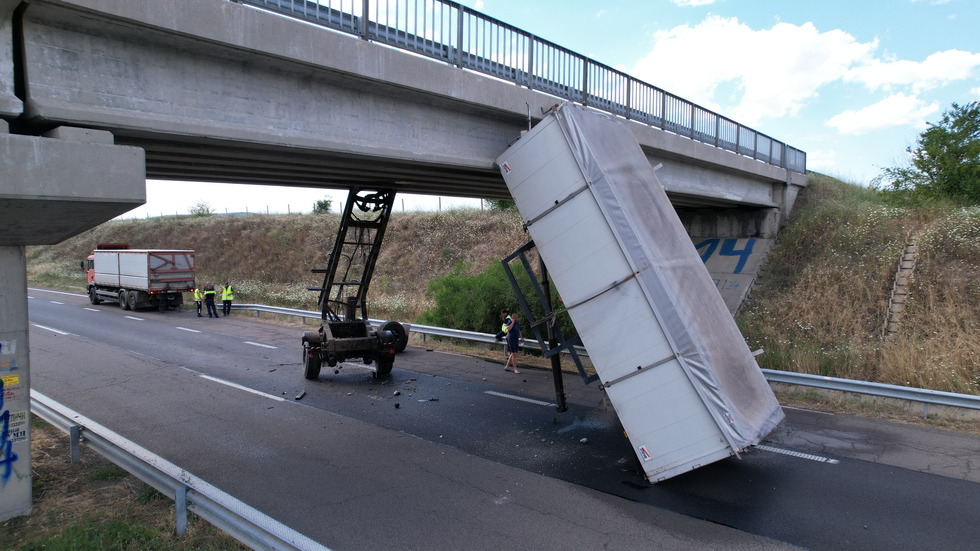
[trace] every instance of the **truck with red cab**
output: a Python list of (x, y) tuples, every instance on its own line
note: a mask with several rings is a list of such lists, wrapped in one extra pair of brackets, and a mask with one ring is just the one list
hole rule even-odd
[(183, 302), (183, 292), (190, 292), (195, 288), (194, 259), (195, 252), (191, 250), (131, 249), (127, 243), (101, 243), (86, 260), (81, 262), (81, 268), (87, 271), (87, 290), (91, 304), (99, 304), (104, 301), (116, 301), (123, 310), (135, 310), (139, 308), (153, 307), (163, 311), (169, 308), (178, 308)]

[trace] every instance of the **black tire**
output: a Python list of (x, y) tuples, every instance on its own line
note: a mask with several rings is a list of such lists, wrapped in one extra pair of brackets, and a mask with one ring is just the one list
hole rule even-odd
[(393, 367), (394, 358), (392, 354), (387, 354), (382, 351), (382, 354), (377, 360), (377, 367), (374, 373), (374, 378), (379, 379), (384, 379), (389, 377)]
[(129, 309), (128, 302), (128, 293), (124, 289), (120, 289), (118, 297), (118, 302), (121, 309), (125, 311)]
[(132, 311), (137, 311), (137, 304), (139, 297), (139, 291), (131, 291), (127, 293), (128, 303), (128, 309)]
[(303, 361), (304, 377), (309, 380), (314, 380), (318, 379), (321, 369), (321, 359), (318, 350), (314, 351), (308, 342), (304, 342), (303, 353)]
[(401, 323), (393, 321), (388, 321), (380, 326), (379, 330), (384, 331), (391, 331), (396, 338), (394, 345), (394, 349), (397, 354), (404, 351), (407, 345), (409, 335), (405, 328)]
[(94, 305), (99, 305), (102, 301), (98, 296), (95, 287), (91, 287), (89, 290), (89, 295), (90, 303)]

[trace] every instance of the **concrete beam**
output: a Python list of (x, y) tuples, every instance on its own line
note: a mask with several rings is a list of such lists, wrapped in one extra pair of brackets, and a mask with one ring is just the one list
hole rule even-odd
[(50, 133), (53, 137), (24, 136), (0, 133), (0, 215), (5, 227), (0, 234), (0, 246), (15, 246), (55, 244), (146, 203), (144, 155), (140, 148), (112, 145), (110, 134), (83, 129), (60, 128)]
[[(145, 148), (148, 176), (163, 179), (226, 181), (336, 187), (367, 181), (390, 181), (397, 191), (495, 198), (509, 197), (493, 161), (541, 113), (561, 101), (553, 96), (286, 17), (224, 0), (33, 0), (26, 13), (24, 26), (28, 76), (28, 114), (34, 120), (112, 130), (118, 142)], [(774, 207), (784, 195), (777, 187), (789, 179), (787, 171), (633, 121), (629, 124), (654, 165), (665, 165), (658, 175), (677, 205)]]

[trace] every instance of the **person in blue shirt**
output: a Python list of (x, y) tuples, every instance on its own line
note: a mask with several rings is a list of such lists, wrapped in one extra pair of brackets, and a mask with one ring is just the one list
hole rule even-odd
[(524, 341), (520, 331), (520, 325), (518, 321), (518, 315), (516, 312), (511, 314), (510, 318), (510, 322), (507, 327), (506, 334), (508, 350), (508, 358), (505, 367), (505, 371), (510, 371), (509, 366), (513, 363), (513, 372), (518, 374), (521, 372), (517, 369), (516, 360), (516, 356), (520, 343)]

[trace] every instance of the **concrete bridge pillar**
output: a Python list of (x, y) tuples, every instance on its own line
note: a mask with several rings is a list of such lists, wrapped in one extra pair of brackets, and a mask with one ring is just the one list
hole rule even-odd
[[(0, 245), (0, 429), (0, 521), (31, 512), (30, 424), (30, 367), (26, 270), (26, 245), (55, 244), (145, 203), (145, 162), (143, 149), (113, 145), (113, 136), (107, 132), (65, 127), (56, 128), (42, 136), (9, 135), (7, 122), (0, 120)], [(5, 90), (0, 85), (0, 102)]]

